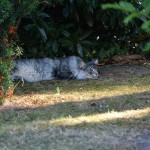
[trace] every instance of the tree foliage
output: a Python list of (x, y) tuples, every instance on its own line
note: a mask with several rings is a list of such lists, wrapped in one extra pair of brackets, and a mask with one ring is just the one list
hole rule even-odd
[[(150, 38), (150, 1), (148, 0), (143, 0), (139, 1), (136, 1), (140, 4), (140, 8), (133, 4), (133, 3), (125, 1), (121, 1), (118, 3), (109, 3), (102, 6), (103, 9), (115, 9), (120, 10), (126, 13), (127, 15), (124, 20), (124, 23), (127, 24), (128, 24), (134, 20), (138, 18), (142, 22), (140, 28), (144, 30), (148, 35), (148, 38)], [(145, 45), (143, 49), (145, 51), (150, 52), (150, 41), (148, 41)]]

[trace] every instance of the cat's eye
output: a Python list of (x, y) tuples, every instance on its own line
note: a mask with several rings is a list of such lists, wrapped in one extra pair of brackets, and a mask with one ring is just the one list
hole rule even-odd
[(95, 71), (94, 68), (89, 69), (93, 72)]

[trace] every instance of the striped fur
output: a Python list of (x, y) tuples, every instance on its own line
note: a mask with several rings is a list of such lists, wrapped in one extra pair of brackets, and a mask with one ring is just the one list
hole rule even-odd
[(73, 79), (94, 79), (98, 77), (97, 66), (98, 61), (96, 60), (86, 63), (80, 58), (75, 56), (69, 56), (71, 57), (66, 57), (58, 59), (42, 58), (44, 59), (29, 59), (15, 60), (14, 63), (14, 68), (11, 72), (12, 77), (15, 81), (15, 79), (20, 79), (24, 80), (28, 82), (36, 82), (44, 80), (52, 80), (53, 78), (68, 79), (72, 78)]

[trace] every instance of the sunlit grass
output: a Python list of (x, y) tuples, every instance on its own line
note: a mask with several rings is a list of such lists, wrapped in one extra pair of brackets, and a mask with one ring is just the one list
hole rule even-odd
[[(55, 119), (49, 122), (51, 124), (55, 125), (59, 125), (63, 126), (64, 125), (69, 126), (84, 125), (89, 123), (91, 124), (104, 123), (104, 122), (108, 123), (112, 121), (114, 121), (114, 122), (119, 119), (125, 120), (126, 123), (125, 123), (121, 125), (126, 125), (129, 120), (130, 123), (130, 119), (138, 119), (142, 118), (146, 116), (146, 117), (150, 116), (150, 108), (143, 108), (145, 109), (137, 110), (128, 110), (121, 112), (115, 112), (115, 111), (99, 114), (90, 115), (84, 116), (84, 115), (77, 117), (73, 118), (75, 117), (70, 116), (66, 118)], [(135, 122), (136, 124), (136, 121)]]
[[(76, 117), (74, 117), (70, 115), (67, 117), (62, 117), (58, 119), (44, 120), (45, 121), (37, 119), (36, 121), (33, 121), (29, 123), (25, 123), (24, 128), (26, 130), (28, 130), (30, 128), (32, 130), (36, 130), (40, 128), (42, 129), (43, 127), (48, 126), (64, 126), (68, 127), (75, 126), (83, 126), (83, 125), (88, 127), (90, 123), (91, 124), (95, 125), (98, 124), (103, 124), (107, 126), (107, 124), (112, 123), (121, 126), (136, 125), (140, 125), (142, 122), (144, 117), (146, 120), (146, 117), (149, 121), (150, 123), (150, 117), (149, 119), (150, 113), (150, 107), (147, 108), (135, 110), (128, 110), (120, 112), (113, 111), (109, 112), (96, 114), (90, 115), (83, 115)], [(5, 132), (11, 129), (13, 132), (18, 128), (22, 128), (22, 126), (20, 125), (16, 126), (14, 123), (14, 125), (10, 125), (2, 126), (1, 131), (1, 132)], [(118, 121), (122, 121), (123, 122), (118, 122)]]
[[(135, 78), (131, 80), (125, 82), (117, 81), (113, 82), (107, 81), (97, 81), (99, 80), (94, 81), (90, 81), (86, 82), (82, 81), (52, 81), (39, 83), (35, 83), (31, 84), (32, 83), (27, 83), (22, 87), (20, 84), (16, 89), (13, 98), (11, 98), (11, 102), (9, 103), (10, 99), (6, 101), (5, 105), (10, 105), (17, 104), (17, 106), (23, 106), (25, 103), (27, 107), (36, 107), (42, 105), (53, 105), (57, 103), (69, 101), (71, 102), (74, 101), (87, 101), (93, 99), (99, 99), (112, 97), (124, 95), (130, 95), (135, 93), (139, 94), (146, 91), (149, 91), (150, 87), (150, 80), (148, 75), (147, 77), (141, 78)], [(61, 91), (61, 92), (58, 96), (56, 88), (59, 87)]]

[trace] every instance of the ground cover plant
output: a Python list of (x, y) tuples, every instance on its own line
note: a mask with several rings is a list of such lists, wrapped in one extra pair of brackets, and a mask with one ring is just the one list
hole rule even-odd
[[(141, 74), (135, 74), (130, 66), (120, 66), (125, 69), (118, 74), (118, 79), (116, 79), (117, 74), (112, 75), (118, 71), (114, 68), (107, 74), (108, 68), (100, 69), (101, 73), (101, 77), (97, 80), (77, 81), (70, 80), (66, 81), (54, 80), (48, 82), (30, 83), (25, 83), (22, 87), (21, 83), (17, 86), (13, 97), (7, 98), (3, 106), (1, 106), (0, 115), (0, 147), (3, 149), (40, 149), (63, 150), (73, 150), (77, 149), (81, 150), (114, 149), (139, 149), (148, 146), (150, 146), (148, 142), (150, 137), (150, 90), (150, 75), (149, 68), (145, 68), (141, 67)], [(140, 68), (136, 68), (138, 72)], [(148, 71), (145, 73), (145, 69)]]

